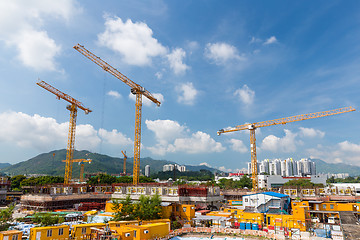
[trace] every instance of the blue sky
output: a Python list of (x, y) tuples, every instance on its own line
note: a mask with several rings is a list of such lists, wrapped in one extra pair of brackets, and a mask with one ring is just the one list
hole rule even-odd
[[(79, 43), (155, 95), (162, 103), (160, 107), (144, 100), (142, 120), (142, 145), (141, 156), (168, 160), (191, 165), (205, 164), (222, 170), (235, 171), (244, 167), (250, 159), (249, 131), (244, 131), (216, 136), (216, 130), (251, 122), (256, 122), (349, 106), (358, 107), (359, 96), (360, 6), (359, 1), (225, 1), (142, 1), (75, 1), (16, 0), (0, 2), (0, 70), (1, 76), (0, 101), (0, 162), (16, 163), (55, 149), (66, 148), (69, 116), (65, 100), (58, 101), (55, 96), (35, 84), (39, 78), (77, 99), (94, 111), (87, 116), (80, 109), (78, 113), (75, 148), (120, 157), (123, 149), (132, 157), (134, 135), (135, 103), (129, 87), (74, 50), (73, 46)], [(258, 160), (269, 158), (319, 158), (329, 162), (342, 162), (356, 165), (360, 164), (359, 115), (358, 111), (340, 115), (257, 129)]]

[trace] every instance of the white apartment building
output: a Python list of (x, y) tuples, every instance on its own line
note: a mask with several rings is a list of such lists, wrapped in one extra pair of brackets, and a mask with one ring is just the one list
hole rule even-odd
[[(314, 162), (309, 159), (293, 160), (292, 158), (288, 158), (284, 160), (276, 159), (272, 160), (266, 159), (262, 161), (257, 163), (258, 174), (267, 174), (271, 175), (287, 177), (296, 176), (301, 176), (316, 175), (316, 166), (315, 162)], [(248, 171), (250, 175), (252, 172), (251, 167), (251, 163), (248, 163)]]
[(146, 177), (150, 177), (150, 165), (146, 165), (145, 168), (145, 175)]
[(163, 165), (163, 169), (164, 173), (166, 171), (172, 171), (176, 168), (179, 172), (185, 172), (186, 170), (186, 166), (182, 165), (181, 167), (181, 165), (173, 164), (166, 164), (168, 165)]

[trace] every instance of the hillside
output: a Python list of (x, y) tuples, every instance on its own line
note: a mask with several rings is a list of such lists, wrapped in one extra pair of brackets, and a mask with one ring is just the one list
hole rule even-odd
[(7, 167), (11, 166), (11, 164), (9, 163), (0, 163), (0, 170)]
[[(41, 154), (28, 160), (1, 169), (1, 171), (10, 175), (29, 174), (41, 174), (55, 175), (63, 176), (65, 169), (65, 164), (62, 160), (66, 159), (66, 150), (64, 149)], [(88, 151), (74, 151), (74, 159), (92, 159), (92, 164), (85, 163), (85, 173), (90, 173), (105, 172), (108, 174), (118, 174), (123, 172), (123, 158), (118, 158), (96, 153), (92, 153)], [(140, 171), (144, 172), (145, 165), (151, 165), (151, 173), (162, 171), (163, 165), (170, 164), (175, 164), (175, 162), (164, 160), (156, 160), (148, 157), (140, 159)], [(189, 171), (198, 171), (201, 169), (205, 169), (213, 172), (217, 170), (215, 169), (204, 166), (186, 166)], [(126, 166), (127, 173), (132, 173), (133, 169), (133, 158), (128, 158)], [(80, 168), (79, 164), (75, 163), (73, 165), (73, 177), (75, 178), (79, 177), (80, 172)], [(54, 152), (56, 156), (52, 156)]]
[(360, 167), (347, 164), (343, 163), (328, 163), (322, 160), (318, 159), (310, 159), (316, 163), (316, 171), (319, 173), (349, 173), (349, 175), (354, 176), (359, 176), (360, 174)]

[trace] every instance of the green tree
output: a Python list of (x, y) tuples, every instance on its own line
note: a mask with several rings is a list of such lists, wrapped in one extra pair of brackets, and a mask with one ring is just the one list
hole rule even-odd
[(134, 204), (131, 200), (130, 195), (128, 195), (125, 200), (118, 201), (113, 199), (113, 209), (115, 213), (114, 221), (131, 220), (139, 219), (140, 220), (148, 220), (157, 219), (161, 218), (161, 198), (157, 195), (149, 196), (141, 195), (138, 202)]
[(121, 201), (113, 200), (113, 209), (115, 213), (114, 220), (115, 221), (133, 220), (136, 219), (135, 210), (135, 206), (131, 201), (130, 195), (127, 195), (126, 199)]
[(294, 179), (296, 180), (291, 180), (285, 183), (284, 186), (301, 187), (324, 187), (323, 184), (315, 184), (308, 179)]
[(145, 220), (160, 219), (161, 217), (161, 200), (160, 196), (156, 194), (157, 195), (149, 196), (141, 195), (139, 199), (139, 203), (137, 205), (136, 212), (137, 218), (141, 220)]
[(25, 179), (27, 178), (23, 175), (17, 175), (15, 176), (11, 178), (10, 177), (11, 185), (11, 187), (10, 185), (12, 191), (21, 191), (21, 182)]
[(0, 231), (4, 231), (8, 229), (9, 225), (9, 223), (8, 222), (12, 220), (12, 216), (15, 205), (13, 204), (12, 204), (5, 209), (2, 209), (0, 212)]
[(250, 178), (246, 175), (243, 175), (240, 180), (233, 181), (235, 180), (231, 179), (226, 179), (224, 178), (220, 179), (218, 184), (217, 185), (222, 189), (242, 189), (246, 187), (247, 188), (252, 188), (252, 182)]
[[(133, 178), (129, 176), (125, 176), (117, 177), (106, 174), (99, 174), (99, 175), (91, 177), (87, 182), (89, 185), (104, 184), (123, 183), (131, 183), (133, 182)], [(140, 176), (139, 178), (139, 182), (141, 183), (154, 182), (154, 180), (150, 178), (144, 176)]]
[(64, 220), (63, 218), (58, 216), (59, 215), (54, 215), (50, 213), (36, 213), (34, 216), (33, 221), (36, 223), (41, 224), (41, 226), (49, 226), (57, 224), (64, 222)]
[(327, 184), (335, 183), (335, 179), (333, 175), (332, 177), (328, 178), (326, 181)]

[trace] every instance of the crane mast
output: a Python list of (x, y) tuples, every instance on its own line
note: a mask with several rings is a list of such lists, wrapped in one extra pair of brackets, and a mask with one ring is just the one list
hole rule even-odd
[(257, 177), (258, 173), (257, 168), (256, 142), (255, 132), (256, 128), (282, 124), (310, 119), (318, 118), (328, 116), (340, 114), (355, 111), (355, 108), (351, 107), (346, 107), (332, 110), (312, 113), (299, 115), (272, 120), (254, 123), (245, 124), (234, 127), (227, 129), (221, 129), (217, 131), (217, 135), (221, 135), (222, 133), (226, 133), (244, 130), (249, 130), (250, 132), (251, 159), (252, 183), (253, 185), (253, 191), (258, 191), (258, 181)]
[(43, 81), (41, 81), (37, 83), (36, 84), (50, 92), (54, 94), (58, 97), (58, 99), (62, 98), (71, 104), (66, 107), (70, 112), (70, 119), (69, 123), (68, 142), (67, 147), (66, 162), (64, 180), (64, 184), (68, 185), (72, 175), (72, 165), (74, 149), (75, 141), (76, 120), (77, 116), (77, 108), (84, 110), (85, 114), (92, 112), (90, 109), (85, 107), (82, 103), (68, 95), (55, 88), (49, 84)]
[(108, 72), (126, 84), (131, 88), (131, 93), (136, 95), (135, 112), (135, 125), (134, 148), (134, 155), (133, 178), (133, 184), (136, 185), (139, 183), (140, 165), (140, 158), (141, 136), (141, 124), (142, 102), (142, 96), (144, 96), (159, 106), (161, 103), (148, 91), (144, 88), (138, 84), (134, 82), (120, 72), (105, 61), (88, 50), (83, 46), (79, 44), (73, 47), (75, 49), (89, 59), (99, 66), (104, 70)]
[(124, 157), (123, 164), (123, 175), (126, 176), (126, 161), (127, 159), (126, 150), (124, 154), (124, 151), (121, 151)]

